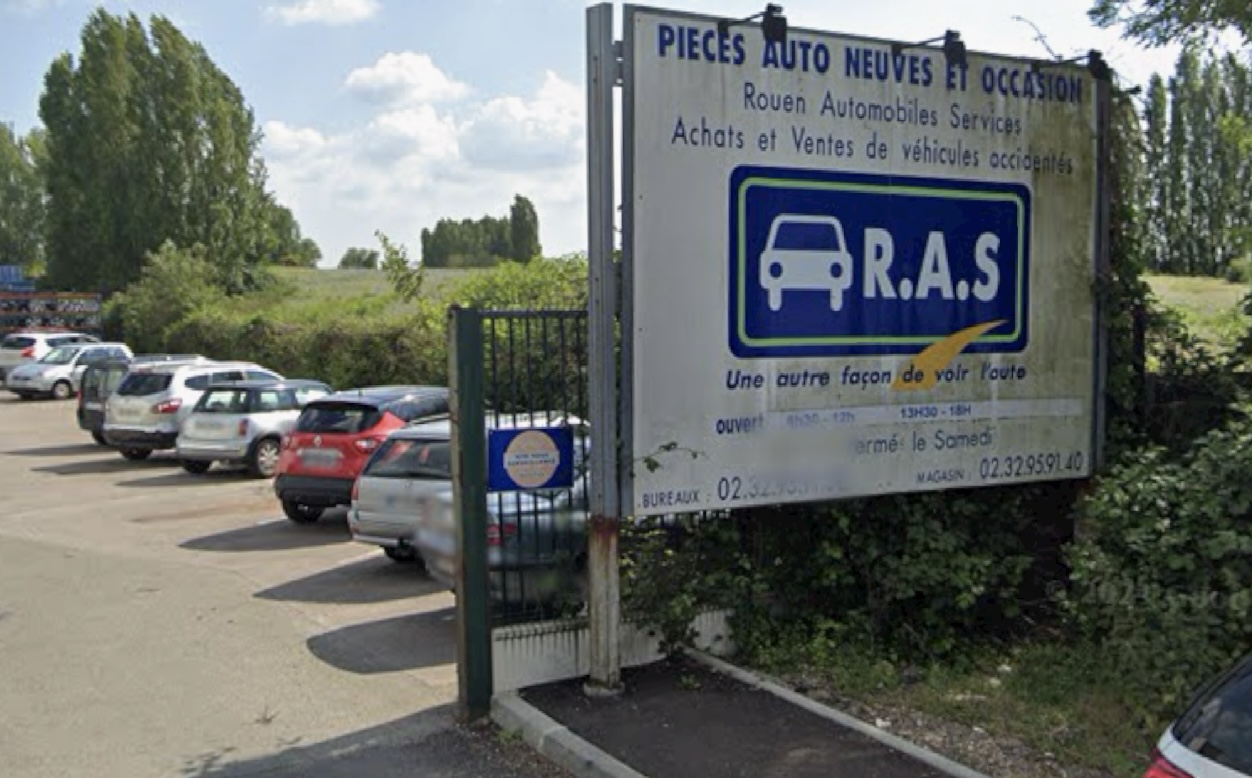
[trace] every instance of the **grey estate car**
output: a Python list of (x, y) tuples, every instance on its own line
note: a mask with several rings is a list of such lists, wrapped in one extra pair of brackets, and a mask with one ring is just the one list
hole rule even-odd
[(327, 384), (309, 380), (254, 380), (209, 385), (181, 426), (176, 447), (183, 468), (190, 473), (204, 473), (217, 461), (245, 464), (255, 477), (272, 478), (277, 465), (283, 436), (292, 430), (303, 407), (309, 401), (329, 395), (332, 391)]
[(131, 460), (145, 460), (153, 451), (175, 448), (180, 426), (210, 384), (231, 381), (258, 380), (281, 380), (282, 376), (252, 363), (234, 362), (204, 361), (180, 363), (133, 365), (117, 389), (106, 401), (103, 434), (108, 444), (118, 449), (122, 456)]
[[(450, 420), (413, 423), (391, 433), (366, 466), (357, 483), (356, 492), (348, 518), (354, 541), (380, 546), (394, 561), (424, 563), (432, 578), (452, 589), (459, 559), (451, 477)], [(571, 488), (489, 494), (487, 531), (489, 579), (493, 600), (504, 603), (549, 603), (564, 594), (580, 594), (586, 554), (587, 500), (585, 463), (588, 442), (585, 423), (577, 417), (539, 412), (534, 414), (487, 416), (488, 428), (505, 429), (567, 425), (575, 428), (575, 485)]]

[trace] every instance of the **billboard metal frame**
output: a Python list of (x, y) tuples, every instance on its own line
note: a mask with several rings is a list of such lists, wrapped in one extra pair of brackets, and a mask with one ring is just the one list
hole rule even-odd
[[(592, 659), (590, 688), (611, 691), (621, 686), (617, 660), (617, 525), (634, 503), (634, 409), (634, 316), (635, 186), (634, 177), (636, 121), (635, 16), (639, 13), (660, 13), (675, 19), (708, 22), (716, 19), (707, 15), (630, 4), (624, 5), (622, 41), (613, 39), (614, 7), (609, 2), (587, 8), (588, 214), (590, 293), (590, 411), (592, 435), (591, 486), (592, 536), (589, 574)], [(1096, 113), (1093, 271), (1097, 285), (1110, 274), (1111, 130), (1112, 84), (1108, 78), (1093, 77)], [(1108, 312), (1098, 291), (1094, 295), (1093, 339), (1095, 359), (1091, 434), (1093, 469), (1103, 462), (1105, 428), (1108, 343)], [(614, 260), (613, 235), (618, 189), (613, 175), (618, 136), (615, 132), (614, 98), (621, 86), (621, 262)], [(1067, 63), (970, 51), (999, 61), (1056, 67), (1077, 67)], [(839, 33), (841, 38), (879, 45), (898, 43), (887, 39)], [(828, 31), (791, 28), (792, 33), (827, 35)]]

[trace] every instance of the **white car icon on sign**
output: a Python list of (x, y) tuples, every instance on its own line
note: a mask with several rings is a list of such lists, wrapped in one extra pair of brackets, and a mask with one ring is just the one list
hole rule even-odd
[[(778, 311), (782, 307), (784, 291), (828, 291), (830, 295), (830, 311), (841, 311), (844, 294), (853, 284), (853, 258), (847, 250), (841, 223), (836, 217), (807, 214), (779, 214), (772, 222), (765, 248), (760, 256), (759, 271), (759, 283), (768, 293), (768, 305), (771, 310)], [(829, 248), (778, 248), (780, 234), (797, 226), (812, 235), (824, 231), (830, 235)]]

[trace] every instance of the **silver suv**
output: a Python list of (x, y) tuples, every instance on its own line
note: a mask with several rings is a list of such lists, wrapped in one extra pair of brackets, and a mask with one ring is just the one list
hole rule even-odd
[(108, 444), (118, 449), (122, 456), (131, 460), (147, 459), (153, 451), (175, 448), (181, 423), (187, 417), (210, 384), (249, 380), (281, 380), (281, 375), (252, 363), (236, 362), (214, 362), (205, 360), (192, 363), (133, 365), (115, 393), (106, 402), (103, 434)]
[(254, 381), (210, 385), (182, 424), (177, 441), (177, 453), (183, 468), (190, 473), (205, 473), (216, 460), (245, 464), (255, 477), (272, 478), (278, 462), (282, 437), (293, 428), (306, 402), (331, 394), (332, 389), (324, 383), (306, 380)]
[(88, 366), (112, 359), (128, 359), (133, 355), (131, 350), (125, 343), (87, 343), (58, 346), (53, 348), (37, 361), (19, 366), (11, 370), (6, 377), (6, 388), (23, 399), (31, 399), (37, 396), (50, 396), (59, 400), (67, 399), (78, 394), (82, 377)]

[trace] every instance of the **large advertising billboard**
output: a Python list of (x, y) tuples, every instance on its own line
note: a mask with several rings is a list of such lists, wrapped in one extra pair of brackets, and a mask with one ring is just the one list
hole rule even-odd
[(1098, 351), (1094, 287), (1097, 217), (1097, 85), (1085, 68), (976, 54), (951, 63), (940, 49), (792, 28), (784, 42), (767, 43), (757, 26), (718, 27), (716, 18), (627, 6), (624, 49), (625, 371), (629, 509), (640, 515), (1089, 476), (1092, 469)]

